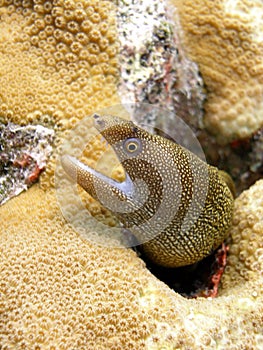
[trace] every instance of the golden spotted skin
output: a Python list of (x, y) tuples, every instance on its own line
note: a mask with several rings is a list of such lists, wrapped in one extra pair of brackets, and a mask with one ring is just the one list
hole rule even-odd
[[(139, 205), (129, 194), (130, 184), (121, 188), (120, 184), (88, 167), (83, 168), (82, 164), (67, 156), (62, 159), (62, 165), (69, 175), (77, 174), (77, 181), (90, 195), (99, 200), (97, 193), (98, 189), (111, 201), (120, 201), (130, 209), (123, 213), (115, 212), (124, 227), (131, 230), (138, 240), (144, 242), (141, 247), (146, 256), (155, 263), (167, 267), (177, 267), (196, 263), (208, 255), (226, 239), (232, 218), (234, 195), (234, 185), (229, 175), (207, 164), (192, 153), (179, 145), (160, 136), (151, 134), (132, 123), (113, 116), (102, 116), (94, 115), (94, 125), (113, 148), (122, 164), (125, 171), (132, 184), (139, 178), (147, 183), (149, 194), (143, 205)], [(166, 185), (168, 189), (169, 203), (174, 201), (178, 200), (178, 206), (176, 213), (164, 228), (152, 239), (150, 234), (153, 226), (139, 226), (148, 222), (152, 216), (158, 209), (163, 198)], [(137, 140), (141, 146), (137, 151), (125, 149), (127, 140)], [(161, 213), (160, 220), (166, 220), (166, 213), (169, 217), (169, 205), (167, 210)], [(155, 168), (154, 164), (163, 167), (164, 178)], [(195, 180), (197, 184), (197, 191), (193, 188)], [(147, 227), (147, 229), (137, 229), (133, 227)], [(187, 216), (187, 226), (183, 225)], [(179, 188), (181, 192), (179, 201), (178, 197)], [(174, 192), (169, 188), (178, 188)], [(175, 166), (171, 167), (170, 159)], [(145, 187), (138, 188), (143, 192)], [(151, 159), (150, 163), (144, 160)], [(181, 187), (176, 187), (179, 182)], [(174, 173), (174, 168), (178, 169)]]

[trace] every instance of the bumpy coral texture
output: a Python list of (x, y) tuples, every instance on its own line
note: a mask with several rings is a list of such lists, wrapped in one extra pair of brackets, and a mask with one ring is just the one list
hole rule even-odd
[[(64, 130), (69, 129), (75, 125), (77, 121), (94, 112), (99, 108), (119, 102), (116, 92), (118, 76), (118, 66), (116, 56), (118, 49), (118, 40), (116, 36), (115, 19), (115, 11), (111, 2), (94, 0), (84, 1), (61, 0), (49, 1), (36, 0), (32, 1), (14, 1), (1, 1), (0, 12), (1, 17), (0, 26), (0, 84), (1, 88), (0, 105), (0, 117), (18, 124), (39, 123), (49, 126), (54, 126), (57, 133), (56, 147), (58, 146)], [(50, 160), (46, 174), (42, 180), (43, 187), (49, 187), (54, 167), (54, 159)]]
[(263, 3), (259, 0), (252, 1), (248, 0), (221, 0), (213, 1), (171, 0), (178, 10), (184, 33), (185, 46), (191, 58), (198, 63), (208, 92), (208, 99), (205, 105), (206, 114), (205, 123), (210, 130), (218, 136), (219, 141), (223, 142), (234, 139), (248, 137), (263, 124), (263, 43), (262, 39), (263, 31)]
[[(223, 294), (227, 293), (229, 294), (233, 293), (237, 286), (242, 290), (242, 283), (251, 283), (255, 282), (262, 286), (263, 278), (263, 194), (263, 180), (260, 180), (247, 191), (243, 192), (236, 201), (235, 206), (235, 213), (233, 221), (233, 226), (231, 231), (229, 244), (230, 248), (227, 267), (223, 276), (222, 287)], [(254, 285), (254, 290), (251, 290), (251, 295), (262, 294), (262, 287), (257, 289)], [(261, 325), (263, 328), (263, 323)]]
[(74, 123), (74, 118), (80, 119), (91, 112), (94, 105), (103, 105), (103, 101), (112, 96), (115, 89), (117, 69), (116, 60), (117, 45), (114, 27), (114, 18), (111, 14), (113, 5), (108, 1), (70, 1), (36, 1), (3, 1), (0, 10), (1, 15), (0, 32), (0, 57), (1, 67), (0, 82), (4, 90), (0, 103), (0, 114), (18, 124), (31, 122), (37, 115), (33, 113), (50, 115), (70, 126)]
[[(45, 349), (55, 350), (82, 349), (137, 349), (242, 349), (259, 349), (263, 347), (262, 326), (263, 322), (262, 277), (263, 261), (262, 242), (263, 180), (259, 182), (236, 200), (236, 205), (229, 260), (219, 297), (213, 300), (202, 299), (188, 300), (175, 293), (153, 276), (133, 251), (127, 249), (99, 247), (81, 238), (69, 224), (64, 221), (57, 203), (55, 191), (49, 188), (52, 184), (51, 172), (48, 168), (46, 185), (47, 191), (35, 184), (31, 189), (6, 203), (0, 210), (0, 350)], [(41, 115), (46, 113), (44, 123), (53, 124), (58, 132), (73, 126), (77, 120), (108, 101), (114, 101), (116, 70), (115, 53), (117, 46), (111, 26), (112, 18), (108, 10), (110, 1), (21, 1), (1, 1), (0, 42), (1, 115), (7, 120), (19, 123), (39, 122)], [(84, 152), (91, 157), (91, 164), (99, 158), (104, 149), (96, 140), (92, 147)], [(97, 36), (98, 30), (108, 41), (104, 50)], [(76, 55), (74, 43), (83, 41), (82, 48)], [(100, 212), (94, 201), (91, 201), (95, 215)], [(87, 24), (86, 30), (76, 31), (76, 25), (83, 29), (83, 23)], [(97, 62), (98, 57), (109, 57), (108, 61)], [(90, 52), (98, 45), (101, 51)], [(87, 56), (80, 59), (81, 52), (86, 52)], [(52, 65), (52, 56), (57, 63), (56, 67)], [(121, 177), (117, 170), (115, 175)], [(97, 79), (101, 84), (96, 85)]]
[(234, 226), (231, 232), (232, 242), (229, 261), (219, 297), (213, 300), (201, 298), (194, 300), (188, 300), (176, 294), (150, 274), (133, 251), (119, 248), (101, 248), (79, 237), (71, 226), (62, 219), (53, 190), (45, 192), (36, 185), (26, 192), (8, 202), (0, 208), (1, 223), (0, 240), (0, 271), (1, 275), (0, 288), (0, 339), (1, 349), (107, 349), (170, 349), (174, 348), (187, 349), (242, 349), (246, 343), (246, 349), (260, 349), (263, 345), (263, 298), (262, 294), (263, 282), (263, 245), (262, 241), (263, 223), (263, 179), (237, 198), (234, 219)]

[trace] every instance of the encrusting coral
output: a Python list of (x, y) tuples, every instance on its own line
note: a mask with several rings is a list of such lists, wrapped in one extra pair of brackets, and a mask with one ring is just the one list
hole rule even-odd
[[(226, 293), (231, 294), (238, 286), (242, 291), (242, 284), (244, 281), (252, 283), (257, 280), (262, 284), (263, 272), (263, 198), (262, 194), (263, 188), (263, 180), (259, 180), (256, 184), (252, 186), (249, 190), (242, 193), (236, 201), (234, 218), (233, 222), (233, 226), (230, 233), (231, 237), (229, 244), (230, 249), (229, 253), (228, 262), (223, 278), (222, 289), (224, 295)], [(254, 291), (251, 290), (251, 294), (256, 293), (262, 294), (262, 287), (258, 289), (254, 287)]]
[(99, 102), (101, 107), (116, 92), (116, 78), (118, 74), (116, 55), (118, 45), (114, 28), (113, 5), (108, 1), (74, 1), (70, 0), (40, 1), (35, 1), (2, 1), (0, 11), (1, 16), (0, 29), (0, 83), (5, 89), (0, 101), (0, 115), (17, 124), (33, 122), (41, 115), (52, 115), (59, 126), (70, 127), (74, 124), (76, 118), (80, 119), (90, 113)]
[(263, 282), (263, 245), (262, 241), (263, 223), (262, 219), (263, 209), (263, 179), (237, 198), (234, 219), (234, 226), (230, 234), (232, 238), (229, 260), (224, 277), (220, 296), (215, 299), (206, 298), (186, 299), (171, 290), (152, 275), (132, 250), (119, 248), (103, 248), (90, 243), (79, 236), (70, 225), (64, 221), (57, 206), (54, 190), (45, 192), (36, 185), (18, 197), (12, 199), (0, 208), (1, 225), (0, 242), (0, 271), (1, 275), (0, 288), (0, 339), (1, 349), (86, 349), (199, 349), (242, 349), (246, 343), (246, 349), (260, 349), (263, 345), (263, 298), (262, 294)]
[[(100, 1), (96, 0), (86, 1), (61, 0), (49, 1), (35, 0), (37, 1), (2, 1), (0, 8), (0, 85), (4, 87), (0, 97), (0, 116), (4, 122), (9, 121), (21, 125), (26, 125), (31, 123), (54, 127), (57, 135), (56, 146), (60, 143), (62, 132), (73, 127), (78, 120), (91, 113), (98, 107), (114, 104), (119, 102), (116, 83), (119, 75), (117, 59), (118, 45), (115, 28), (114, 7), (110, 1)], [(53, 157), (48, 165), (46, 174), (42, 179), (42, 186), (47, 188), (51, 180), (55, 164)]]
[(176, 6), (183, 29), (184, 39), (186, 49), (191, 58), (198, 64), (208, 92), (208, 98), (205, 104), (205, 125), (215, 134), (221, 142), (248, 137), (263, 125), (262, 113), (263, 109), (263, 43), (262, 39), (263, 27), (263, 6), (262, 1), (239, 0), (235, 1), (222, 0), (216, 1), (169, 0)]

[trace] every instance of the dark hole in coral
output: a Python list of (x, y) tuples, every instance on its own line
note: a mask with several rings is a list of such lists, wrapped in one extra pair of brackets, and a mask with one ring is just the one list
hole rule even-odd
[[(199, 262), (195, 264), (183, 267), (175, 268), (167, 268), (157, 265), (152, 262), (142, 253), (140, 253), (140, 257), (145, 261), (147, 267), (157, 278), (165, 283), (176, 292), (184, 296), (189, 298), (193, 298), (198, 296), (202, 296), (206, 297), (211, 296), (211, 292), (214, 286), (212, 280), (212, 278), (219, 268), (217, 260), (217, 255), (221, 248), (221, 246), (210, 255)], [(137, 247), (136, 250), (140, 250)]]
[(143, 67), (147, 67), (149, 58), (149, 55), (145, 53), (141, 55), (140, 59), (140, 63)]

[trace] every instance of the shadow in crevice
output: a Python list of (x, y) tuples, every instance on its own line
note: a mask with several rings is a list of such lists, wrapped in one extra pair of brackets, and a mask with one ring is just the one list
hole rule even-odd
[(199, 262), (192, 265), (182, 267), (174, 268), (168, 268), (157, 265), (152, 262), (140, 251), (138, 246), (136, 251), (139, 252), (140, 258), (144, 260), (148, 269), (160, 280), (167, 284), (171, 289), (185, 297), (189, 298), (193, 298), (199, 296), (210, 296), (209, 292), (213, 287), (212, 277), (216, 272), (218, 268), (217, 257), (218, 252), (221, 247), (220, 247), (210, 255)]

